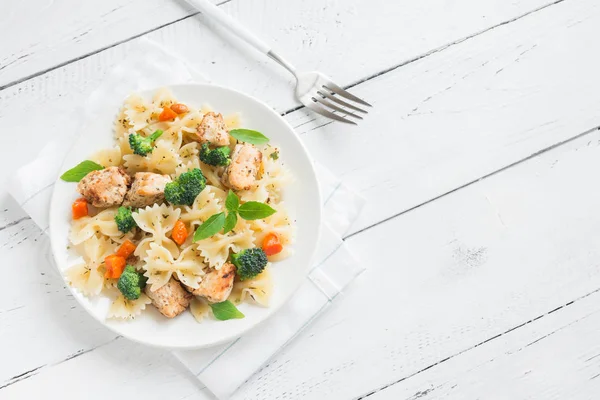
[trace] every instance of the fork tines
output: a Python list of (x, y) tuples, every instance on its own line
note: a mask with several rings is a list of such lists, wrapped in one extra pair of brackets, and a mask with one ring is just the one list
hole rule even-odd
[[(355, 96), (332, 82), (328, 82), (317, 89), (312, 98), (312, 102), (305, 105), (310, 109), (329, 118), (342, 122), (356, 125), (356, 122), (352, 121), (349, 117), (361, 120), (364, 118), (356, 113), (368, 114), (366, 110), (348, 102), (351, 101), (369, 107), (373, 107), (369, 103)], [(347, 100), (347, 102), (339, 98), (341, 97)]]

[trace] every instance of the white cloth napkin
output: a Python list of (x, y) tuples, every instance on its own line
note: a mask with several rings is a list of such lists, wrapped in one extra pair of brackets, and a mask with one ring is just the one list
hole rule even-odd
[[(208, 349), (173, 352), (219, 399), (228, 398), (269, 359), (292, 339), (328, 306), (331, 302), (364, 268), (353, 256), (341, 238), (358, 215), (364, 200), (346, 186), (326, 169), (316, 164), (324, 201), (323, 208), (324, 222), (315, 265), (305, 282), (288, 303), (266, 322), (237, 340)], [(63, 159), (68, 151), (63, 144), (71, 142), (83, 120), (88, 120), (97, 104), (110, 105), (117, 109), (129, 93), (172, 84), (191, 82), (208, 82), (205, 77), (187, 64), (184, 60), (149, 40), (141, 39), (129, 56), (113, 69), (99, 87), (91, 93), (84, 105), (71, 116), (61, 124), (61, 132), (57, 132), (35, 160), (19, 169), (15, 174), (9, 186), (9, 192), (44, 232), (48, 229), (48, 212), (53, 185), (58, 175)]]

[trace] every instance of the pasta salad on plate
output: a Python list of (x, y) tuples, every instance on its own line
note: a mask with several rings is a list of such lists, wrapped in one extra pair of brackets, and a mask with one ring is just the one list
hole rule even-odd
[(114, 126), (115, 146), (99, 150), (60, 176), (63, 181), (74, 182), (80, 196), (71, 205), (70, 247), (81, 257), (64, 272), (66, 281), (86, 297), (105, 296), (112, 300), (106, 318), (130, 321), (149, 307), (154, 307), (167, 318), (173, 318), (188, 310), (198, 322), (207, 317), (223, 320), (244, 318), (236, 306), (244, 302), (267, 308), (273, 289), (271, 265), (291, 255), (296, 224), (287, 213), (283, 192), (292, 175), (285, 167), (280, 149), (271, 144), (267, 133), (244, 128), (240, 114), (223, 115), (207, 106), (179, 102), (168, 89), (159, 89), (150, 100), (135, 93), (126, 99), (116, 118)]

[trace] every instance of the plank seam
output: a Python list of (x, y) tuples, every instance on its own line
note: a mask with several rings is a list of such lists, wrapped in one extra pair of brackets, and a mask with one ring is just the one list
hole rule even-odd
[[(118, 41), (91, 52), (82, 55), (47, 68), (40, 71), (12, 81), (0, 87), (0, 91), (50, 72), (99, 53), (135, 39), (171, 25), (193, 17), (201, 13), (197, 11), (183, 17), (161, 25), (151, 29), (129, 37), (125, 39)], [(233, 0), (225, 0), (222, 2), (217, 4), (217, 6), (221, 6), (232, 1)]]
[(5, 225), (0, 227), (0, 231), (2, 231), (6, 229), (14, 226), (20, 224), (20, 223), (31, 219), (31, 217), (26, 216), (28, 217), (23, 217), (17, 220), (10, 222)]
[[(454, 41), (445, 45), (436, 48), (398, 64), (358, 80), (348, 85), (344, 86), (344, 89), (352, 88), (409, 64), (422, 59), (485, 33), (501, 26), (506, 25), (538, 12), (544, 9), (562, 2), (566, 0), (555, 0), (554, 2), (544, 5), (512, 18)], [(94, 51), (45, 69), (41, 71), (13, 81), (6, 84), (0, 87), (0, 91), (28, 80), (81, 60), (94, 55), (98, 53), (135, 39), (155, 31), (200, 14), (200, 12), (194, 12), (194, 13), (135, 35)], [(293, 108), (285, 111), (280, 115), (284, 116), (305, 107), (303, 106), (297, 106)], [(220, 6), (230, 2), (233, 0), (226, 0), (216, 5)]]
[[(600, 288), (597, 289), (577, 298), (536, 317), (511, 328), (505, 331), (472, 346), (460, 351), (441, 360), (393, 382), (378, 388), (356, 398), (354, 400), (359, 400), (364, 399), (374, 394), (411, 378), (451, 359), (501, 337), (538, 320), (551, 314), (568, 307), (580, 300), (582, 300), (592, 295), (600, 292)], [(547, 335), (529, 344), (532, 344), (550, 335)]]
[(123, 337), (119, 335), (113, 338), (108, 341), (86, 350), (82, 349), (68, 356), (64, 359), (54, 363), (49, 364), (45, 364), (33, 369), (17, 375), (7, 380), (4, 385), (0, 386), (0, 390), (1, 390), (16, 383), (27, 379), (38, 374), (38, 373), (47, 368), (56, 366), (102, 347), (103, 347)]
[(26, 379), (39, 373), (39, 370), (43, 368), (46, 365), (42, 365), (40, 366), (35, 368), (14, 376), (7, 381), (9, 382), (2, 386), (0, 386), (0, 390), (1, 390), (13, 384)]
[(539, 7), (520, 15), (492, 26), (476, 32), (442, 46), (433, 49), (427, 52), (396, 65), (359, 80), (344, 87), (344, 89), (349, 89), (402, 67), (425, 58), (429, 56), (445, 50), (453, 46), (469, 40), (493, 30), (497, 28), (514, 22), (543, 10), (547, 8), (565, 1), (566, 0), (555, 0), (555, 1)]
[(554, 149), (574, 141), (599, 130), (600, 130), (600, 125), (584, 132), (542, 149), (522, 159), (516, 161), (482, 176), (432, 198), (391, 216), (363, 228), (357, 231), (343, 237), (344, 241), (375, 227), (415, 210), (427, 205), (447, 196), (498, 174), (528, 161)]

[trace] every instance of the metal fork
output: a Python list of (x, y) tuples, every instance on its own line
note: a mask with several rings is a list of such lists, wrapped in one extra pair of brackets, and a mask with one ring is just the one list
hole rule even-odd
[(369, 103), (353, 95), (333, 82), (330, 78), (323, 74), (315, 71), (307, 72), (299, 72), (288, 62), (272, 50), (270, 46), (257, 37), (223, 11), (208, 0), (186, 0), (204, 14), (216, 21), (223, 27), (272, 59), (292, 73), (296, 79), (296, 89), (295, 93), (298, 100), (308, 108), (321, 115), (337, 121), (356, 125), (355, 121), (364, 119), (360, 114), (367, 114), (367, 110), (358, 106), (372, 107)]

